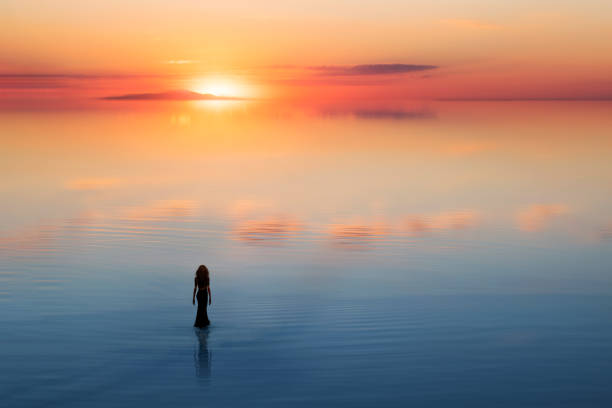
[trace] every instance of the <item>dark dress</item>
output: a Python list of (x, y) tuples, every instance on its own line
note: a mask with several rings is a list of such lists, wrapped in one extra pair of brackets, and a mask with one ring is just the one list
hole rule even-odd
[(207, 311), (208, 298), (207, 287), (209, 284), (209, 279), (198, 279), (196, 276), (195, 283), (198, 287), (198, 291), (196, 296), (198, 304), (196, 319), (194, 323), (194, 327), (202, 328), (207, 326), (211, 323), (208, 318)]

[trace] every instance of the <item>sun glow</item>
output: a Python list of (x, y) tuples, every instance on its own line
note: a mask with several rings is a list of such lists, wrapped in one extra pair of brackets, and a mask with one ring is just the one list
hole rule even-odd
[(192, 89), (197, 92), (204, 94), (211, 94), (217, 96), (224, 97), (245, 98), (252, 97), (252, 91), (249, 86), (235, 79), (223, 78), (206, 78), (204, 79), (200, 79), (194, 82)]

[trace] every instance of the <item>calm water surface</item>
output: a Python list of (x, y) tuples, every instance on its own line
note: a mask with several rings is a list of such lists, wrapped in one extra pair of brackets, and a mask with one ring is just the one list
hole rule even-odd
[[(612, 141), (612, 104), (605, 102), (454, 102), (280, 108), (253, 102), (148, 104), (107, 104), (82, 110), (0, 111), (2, 210), (0, 217), (0, 396), (9, 407), (82, 406), (407, 406), (608, 407), (612, 402)], [(210, 329), (193, 330), (194, 308), (191, 304), (193, 273), (200, 262), (210, 266), (213, 295)]]

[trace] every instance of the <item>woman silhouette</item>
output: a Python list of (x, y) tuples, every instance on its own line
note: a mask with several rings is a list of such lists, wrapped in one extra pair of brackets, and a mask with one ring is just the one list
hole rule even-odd
[(197, 291), (198, 308), (194, 327), (202, 328), (208, 326), (210, 322), (207, 315), (207, 299), (210, 306), (212, 300), (211, 295), (209, 271), (205, 265), (200, 265), (197, 270), (195, 276), (192, 302), (195, 306), (196, 292)]

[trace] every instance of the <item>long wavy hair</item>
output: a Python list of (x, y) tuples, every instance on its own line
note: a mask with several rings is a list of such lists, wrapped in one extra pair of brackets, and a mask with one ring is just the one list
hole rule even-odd
[(208, 268), (204, 265), (200, 265), (196, 271), (195, 275), (199, 282), (200, 281), (209, 282), (209, 272)]

